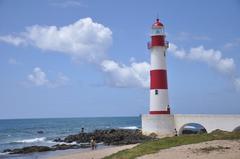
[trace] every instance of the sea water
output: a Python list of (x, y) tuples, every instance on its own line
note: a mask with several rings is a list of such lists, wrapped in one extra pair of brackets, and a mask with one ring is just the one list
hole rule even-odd
[[(4, 158), (13, 159), (32, 158), (30, 159), (43, 158), (47, 153), (37, 153), (26, 155), (12, 155), (1, 153), (5, 149), (21, 148), (27, 146), (39, 145), (46, 146), (51, 146), (57, 144), (53, 140), (59, 137), (63, 138), (71, 134), (76, 134), (80, 132), (83, 127), (85, 132), (91, 132), (97, 129), (109, 129), (113, 128), (132, 129), (136, 129), (141, 127), (141, 121), (140, 117), (94, 117), (92, 118), (61, 118), (39, 119), (8, 119), (0, 120), (0, 155), (0, 159)], [(53, 152), (48, 152), (47, 154), (55, 153)]]

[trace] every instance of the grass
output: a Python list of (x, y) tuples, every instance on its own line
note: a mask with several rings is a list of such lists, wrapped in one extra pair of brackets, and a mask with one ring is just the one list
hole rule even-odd
[(158, 152), (160, 150), (182, 145), (192, 144), (197, 143), (208, 141), (217, 140), (229, 140), (240, 139), (240, 133), (238, 132), (229, 132), (219, 131), (215, 131), (209, 134), (201, 134), (189, 135), (185, 135), (174, 137), (168, 137), (152, 141), (148, 141), (144, 143), (139, 144), (139, 145), (127, 150), (120, 151), (116, 153), (106, 157), (103, 159), (133, 159), (137, 157)]

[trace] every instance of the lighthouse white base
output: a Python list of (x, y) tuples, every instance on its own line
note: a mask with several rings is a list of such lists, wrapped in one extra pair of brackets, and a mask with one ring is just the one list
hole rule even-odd
[(162, 137), (166, 137), (173, 136), (176, 134), (174, 120), (174, 116), (169, 114), (165, 114), (157, 115), (145, 114), (147, 115), (142, 115), (142, 133), (145, 135), (149, 135), (153, 133), (157, 135), (157, 137), (161, 138)]

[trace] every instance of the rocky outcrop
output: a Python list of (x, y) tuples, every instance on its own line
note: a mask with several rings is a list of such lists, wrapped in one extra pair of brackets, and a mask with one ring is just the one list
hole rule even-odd
[[(94, 132), (88, 133), (81, 133), (73, 135), (70, 135), (63, 139), (59, 138), (57, 138), (53, 141), (57, 142), (61, 142), (72, 143), (70, 144), (57, 144), (51, 147), (45, 146), (30, 146), (21, 148), (11, 149), (6, 149), (2, 152), (7, 152), (11, 154), (23, 154), (37, 152), (51, 151), (62, 150), (70, 149), (87, 148), (91, 147), (90, 142), (91, 138), (95, 139), (97, 143), (101, 142), (107, 145), (122, 145), (140, 143), (144, 141), (155, 139), (153, 137), (142, 135), (141, 131), (139, 130), (135, 130), (115, 129), (110, 129), (108, 130), (95, 130)], [(73, 144), (73, 142), (75, 142), (78, 144)]]
[(67, 144), (58, 144), (51, 147), (45, 146), (30, 146), (21, 148), (11, 149), (6, 149), (3, 151), (4, 153), (15, 154), (24, 154), (36, 152), (52, 151), (61, 150), (74, 149), (85, 148), (89, 148), (90, 146), (90, 144), (69, 144), (71, 145)]
[(65, 138), (66, 139), (60, 140), (69, 143), (73, 142), (82, 143), (89, 142), (93, 136), (95, 139), (97, 143), (102, 142), (107, 145), (119, 145), (132, 144), (139, 143), (144, 141), (153, 139), (153, 138), (148, 136), (142, 135), (141, 131), (139, 130), (134, 130), (116, 129), (111, 129), (107, 130), (95, 130), (94, 132), (90, 133), (81, 133), (74, 135), (70, 135)]
[(2, 152), (8, 152), (10, 154), (23, 154), (35, 152), (40, 152), (49, 151), (53, 150), (49, 147), (47, 146), (31, 146), (27, 147), (13, 149), (11, 150), (12, 149), (7, 149)]

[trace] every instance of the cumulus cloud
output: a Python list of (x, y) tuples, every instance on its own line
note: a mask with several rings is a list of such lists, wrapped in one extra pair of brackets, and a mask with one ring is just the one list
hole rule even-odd
[(42, 71), (41, 68), (37, 67), (35, 69), (34, 67), (33, 73), (28, 75), (28, 80), (37, 86), (40, 86), (48, 84), (49, 82), (45, 73), (45, 72)]
[[(129, 59), (131, 63), (129, 67), (111, 60), (106, 60), (106, 52), (108, 48), (112, 42), (112, 31), (108, 28), (101, 24), (93, 22), (91, 18), (85, 18), (81, 19), (74, 23), (66, 26), (61, 27), (53, 26), (44, 26), (36, 25), (27, 27), (25, 31), (21, 33), (18, 36), (6, 35), (12, 39), (22, 39), (25, 44), (34, 46), (42, 50), (48, 51), (52, 51), (62, 53), (69, 55), (74, 59), (86, 61), (96, 64), (100, 66), (101, 70), (106, 76), (107, 85), (108, 84), (114, 87), (148, 87), (149, 83), (149, 69), (150, 65), (145, 62), (137, 63), (134, 58)], [(55, 82), (49, 80), (45, 72), (40, 69), (41, 68), (36, 67), (33, 72), (33, 73), (28, 76), (29, 81), (37, 86), (53, 86), (67, 80), (64, 76), (60, 76)], [(24, 44), (21, 42), (16, 43), (11, 44), (19, 45)], [(10, 43), (12, 42), (6, 40), (4, 42)]]
[(46, 73), (40, 68), (39, 67), (35, 67), (32, 73), (28, 75), (27, 79), (29, 79), (27, 80), (36, 86), (42, 86), (55, 87), (53, 88), (61, 86), (66, 84), (69, 79), (69, 78), (64, 75), (60, 73), (55, 81), (50, 81), (47, 77)]
[(176, 57), (180, 59), (190, 60), (195, 61), (199, 61), (204, 63), (215, 69), (219, 72), (228, 76), (234, 81), (234, 84), (236, 87), (237, 90), (239, 86), (239, 79), (235, 74), (236, 69), (234, 59), (232, 58), (228, 58), (222, 57), (222, 55), (221, 51), (212, 49), (206, 49), (202, 46), (191, 48), (188, 52), (183, 49), (179, 48), (174, 44), (170, 44), (169, 51), (170, 52)]
[(107, 74), (107, 78), (106, 80), (107, 84), (108, 84), (115, 87), (142, 87), (146, 88), (149, 87), (149, 75), (150, 65), (146, 62), (142, 62), (136, 63), (138, 62), (132, 62), (129, 67), (123, 64), (120, 64), (112, 60), (104, 60), (101, 65), (102, 67), (102, 71), (106, 73)]
[(14, 45), (17, 46), (24, 44), (26, 44), (26, 43), (25, 39), (24, 39), (20, 37), (16, 37), (11, 35), (8, 35), (4, 36), (0, 36), (0, 43), (1, 41), (4, 42), (9, 43)]
[(222, 53), (220, 51), (212, 49), (206, 49), (202, 46), (197, 47), (193, 48), (190, 49), (189, 52), (185, 51), (184, 49), (180, 49), (174, 44), (170, 44), (170, 46), (169, 50), (172, 54), (178, 58), (183, 59), (191, 60), (196, 61), (200, 61), (205, 63), (214, 68), (220, 72), (226, 74), (231, 74), (234, 72), (235, 68), (235, 64), (233, 59), (231, 58), (226, 58), (222, 57)]
[(72, 58), (80, 60), (86, 60), (92, 62), (101, 61), (106, 55), (106, 51), (111, 44), (112, 40), (112, 33), (110, 29), (101, 24), (93, 22), (91, 18), (85, 18), (79, 20), (72, 24), (65, 26), (61, 27), (53, 26), (43, 26), (37, 25), (31, 26), (26, 28), (25, 32), (20, 33), (18, 37), (10, 35), (5, 36), (1, 36), (2, 41), (13, 44), (17, 46), (25, 43), (36, 47), (43, 50), (50, 51), (58, 52), (70, 55)]

